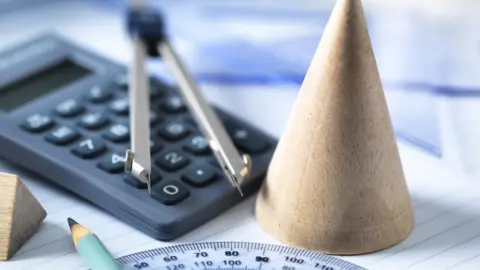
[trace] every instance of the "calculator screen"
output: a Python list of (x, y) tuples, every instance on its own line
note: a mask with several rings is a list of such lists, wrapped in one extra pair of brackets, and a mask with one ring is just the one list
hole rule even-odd
[(33, 100), (69, 84), (91, 73), (92, 71), (68, 59), (66, 59), (39, 71), (11, 84), (4, 87), (0, 88), (0, 110), (7, 112), (12, 110), (25, 103)]

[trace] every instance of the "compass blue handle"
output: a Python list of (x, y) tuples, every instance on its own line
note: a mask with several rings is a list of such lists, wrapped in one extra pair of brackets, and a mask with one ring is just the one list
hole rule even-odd
[(150, 57), (159, 57), (160, 55), (157, 48), (158, 44), (162, 42), (166, 39), (165, 26), (163, 15), (157, 10), (153, 8), (145, 7), (131, 7), (127, 12), (127, 29), (130, 36), (133, 37), (140, 38), (144, 43), (146, 45), (147, 51)]

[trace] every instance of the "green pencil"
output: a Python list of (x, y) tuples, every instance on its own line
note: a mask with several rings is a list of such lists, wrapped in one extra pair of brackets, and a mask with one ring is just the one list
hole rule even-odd
[(123, 268), (108, 251), (101, 242), (97, 236), (87, 229), (72, 219), (68, 217), (68, 223), (70, 227), (74, 244), (79, 254), (87, 263), (89, 267), (93, 270), (119, 270), (123, 269)]

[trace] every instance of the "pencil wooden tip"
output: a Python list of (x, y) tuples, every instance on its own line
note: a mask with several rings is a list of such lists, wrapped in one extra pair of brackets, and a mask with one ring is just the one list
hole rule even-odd
[(75, 246), (77, 246), (79, 240), (85, 236), (93, 233), (83, 226), (81, 225), (71, 218), (68, 218), (67, 220), (70, 228), (73, 239)]
[(71, 218), (68, 218), (67, 220), (70, 228), (71, 228), (75, 225), (78, 224), (76, 221)]

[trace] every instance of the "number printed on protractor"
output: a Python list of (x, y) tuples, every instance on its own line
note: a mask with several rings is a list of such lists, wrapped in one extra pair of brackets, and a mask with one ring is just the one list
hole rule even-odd
[(158, 269), (171, 270), (194, 269), (215, 269), (219, 270), (228, 269), (232, 270), (269, 269), (287, 270), (306, 269), (331, 270), (367, 270), (364, 268), (331, 256), (289, 246), (244, 242), (204, 242), (202, 243), (197, 243), (177, 245), (145, 251), (125, 256), (117, 259), (123, 266), (125, 270), (149, 270)]

